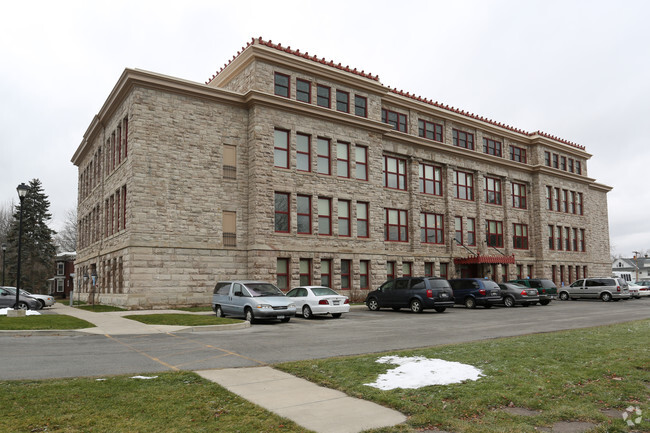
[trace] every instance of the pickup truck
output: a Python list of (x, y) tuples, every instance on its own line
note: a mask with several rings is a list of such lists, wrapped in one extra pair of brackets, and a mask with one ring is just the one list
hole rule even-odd
[(257, 319), (278, 319), (284, 322), (289, 322), (296, 312), (295, 303), (279, 289), (271, 283), (260, 281), (242, 281), (220, 281), (216, 285), (213, 292), (212, 307), (217, 317), (233, 316), (242, 317), (251, 324)]

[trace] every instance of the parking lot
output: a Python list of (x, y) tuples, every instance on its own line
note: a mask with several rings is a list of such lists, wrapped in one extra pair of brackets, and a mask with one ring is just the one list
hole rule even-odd
[(645, 299), (606, 303), (597, 300), (555, 301), (548, 306), (479, 308), (472, 310), (456, 306), (443, 313), (431, 311), (415, 314), (405, 310), (395, 312), (389, 309), (371, 313), (365, 306), (353, 306), (351, 312), (338, 319), (321, 317), (310, 320), (295, 316), (289, 323), (272, 322), (255, 324), (245, 330), (126, 336), (92, 335), (72, 332), (59, 335), (43, 335), (19, 336), (8, 333), (0, 333), (3, 367), (0, 371), (0, 379), (32, 379), (58, 377), (96, 376), (178, 370), (191, 370), (265, 365), (288, 361), (370, 353), (473, 341), (485, 339), (580, 328), (650, 318), (650, 299)]

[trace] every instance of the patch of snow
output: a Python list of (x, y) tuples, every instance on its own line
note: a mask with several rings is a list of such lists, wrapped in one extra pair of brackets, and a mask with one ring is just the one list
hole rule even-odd
[(462, 382), (466, 380), (477, 380), (483, 375), (481, 370), (470, 365), (438, 359), (430, 359), (423, 357), (412, 357), (384, 356), (375, 362), (398, 365), (398, 367), (381, 374), (374, 383), (366, 383), (365, 385), (384, 390), (390, 390), (398, 388), (407, 389), (414, 389), (431, 385), (444, 385)]
[(150, 376), (152, 377), (144, 376), (133, 376), (132, 379), (154, 379), (158, 377), (159, 376)]
[[(37, 311), (33, 310), (26, 310), (26, 315), (40, 315), (42, 314)], [(7, 315), (7, 311), (13, 308), (3, 308), (1, 309), (0, 310), (0, 315)]]

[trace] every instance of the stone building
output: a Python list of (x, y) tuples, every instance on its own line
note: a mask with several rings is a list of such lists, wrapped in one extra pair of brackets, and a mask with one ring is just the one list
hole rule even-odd
[(284, 289), (307, 283), (331, 285), (358, 300), (389, 277), (405, 275), (479, 276), (499, 280), (518, 277), (547, 277), (566, 284), (582, 276), (610, 273), (607, 192), (611, 189), (588, 176), (586, 148), (542, 132), (528, 132), (382, 85), (377, 76), (256, 38), (205, 84), (138, 70), (126, 69), (86, 132), (71, 161), (79, 168), (79, 244), (76, 268), (82, 298), (133, 308), (207, 304), (216, 280), (242, 278), (275, 281)]

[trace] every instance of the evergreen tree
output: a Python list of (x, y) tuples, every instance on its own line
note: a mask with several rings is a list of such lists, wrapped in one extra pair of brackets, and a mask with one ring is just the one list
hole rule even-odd
[[(54, 240), (55, 231), (46, 224), (53, 218), (49, 212), (50, 203), (43, 191), (41, 181), (34, 178), (29, 184), (29, 190), (22, 202), (22, 233), (21, 288), (39, 293), (46, 293), (48, 288), (47, 280), (54, 275), (54, 260), (56, 252)], [(21, 206), (20, 202), (16, 206), (7, 240), (7, 272), (6, 281), (8, 285), (16, 286), (16, 279), (18, 247), (19, 222)]]

